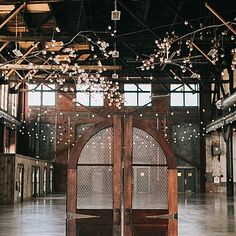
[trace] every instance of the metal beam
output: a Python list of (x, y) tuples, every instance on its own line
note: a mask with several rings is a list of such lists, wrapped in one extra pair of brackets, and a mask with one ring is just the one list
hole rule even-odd
[(193, 41), (192, 44), (205, 58), (212, 64), (215, 65), (215, 62), (210, 59), (207, 54), (202, 51)]
[(0, 54), (4, 49), (4, 48), (10, 43), (6, 42), (0, 47)]
[(18, 7), (17, 7), (10, 12), (0, 23), (0, 29), (4, 26), (16, 15), (26, 6), (26, 2), (25, 2), (22, 4)]
[(236, 35), (236, 30), (225, 20), (223, 20), (225, 19), (221, 17), (209, 4), (205, 3), (205, 5), (218, 19), (230, 30)]
[[(137, 78), (131, 78), (128, 80), (127, 81), (126, 77), (119, 77), (119, 79), (112, 79), (113, 82), (117, 82), (121, 84), (167, 84), (165, 85), (174, 84), (180, 84), (178, 85), (187, 84), (200, 84), (201, 82), (197, 80), (193, 80), (190, 78), (184, 78), (186, 79), (182, 81), (169, 79), (171, 78), (169, 77), (156, 77), (152, 79), (151, 81), (149, 77)], [(42, 81), (49, 75), (46, 73), (40, 74), (36, 74), (40, 71), (36, 70), (37, 73), (33, 73), (32, 76), (35, 81)], [(69, 84), (71, 78), (67, 75), (61, 75), (60, 78), (65, 79), (66, 79)], [(207, 80), (209, 81), (204, 81), (204, 85), (209, 84), (213, 84), (218, 82), (214, 81), (211, 81)], [(9, 81), (14, 82), (22, 82), (22, 81), (15, 79), (9, 78)], [(28, 72), (24, 78), (24, 82), (25, 80), (27, 82), (29, 78), (28, 77), (29, 75)], [(110, 77), (110, 74), (106, 73), (108, 74), (103, 75), (108, 78)], [(225, 81), (221, 83), (228, 83), (228, 81)], [(208, 92), (215, 92), (210, 90), (209, 90)], [(81, 66), (82, 69), (85, 66)], [(0, 69), (1, 71), (1, 66)]]
[(236, 121), (236, 111), (234, 111), (229, 114), (217, 119), (206, 126), (206, 132), (209, 133), (213, 131), (217, 131), (216, 130), (221, 128), (229, 124), (231, 124)]
[[(14, 36), (12, 36), (0, 35), (0, 42), (16, 42), (21, 41), (40, 42), (50, 42), (52, 40), (52, 36), (51, 35), (47, 36), (36, 36), (22, 35), (18, 37)], [(68, 41), (72, 38), (71, 37), (67, 36), (59, 36), (55, 35), (54, 38), (57, 41)]]
[[(39, 70), (56, 71), (60, 71), (61, 69), (61, 65), (32, 65), (16, 63), (17, 64), (0, 64), (0, 70)], [(83, 69), (87, 71), (92, 70), (92, 71), (102, 69), (100, 68), (104, 68), (107, 70), (121, 70), (122, 68), (121, 66), (111, 65), (103, 65), (102, 67), (95, 65), (79, 65), (80, 69)], [(69, 71), (75, 68), (75, 67), (70, 65), (68, 68)]]

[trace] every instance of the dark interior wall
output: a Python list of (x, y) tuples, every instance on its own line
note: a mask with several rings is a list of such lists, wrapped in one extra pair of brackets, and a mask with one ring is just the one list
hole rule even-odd
[[(194, 167), (195, 164), (199, 166), (200, 164), (200, 151), (199, 146), (200, 148), (200, 141), (199, 143), (200, 138), (199, 127), (197, 124), (187, 123), (183, 123), (176, 125), (172, 125), (171, 130), (171, 135), (172, 137), (171, 142), (171, 146), (176, 156), (182, 158), (182, 159), (177, 158), (177, 165), (180, 166), (188, 166), (192, 163)], [(188, 162), (183, 161), (183, 159), (187, 160)]]

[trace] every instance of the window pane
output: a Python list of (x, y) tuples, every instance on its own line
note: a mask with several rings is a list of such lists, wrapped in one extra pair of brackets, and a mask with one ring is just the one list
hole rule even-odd
[(8, 97), (8, 90), (9, 86), (7, 85), (2, 85), (0, 86), (1, 90), (1, 109), (5, 110), (6, 111), (7, 111)]
[[(139, 100), (139, 104), (137, 105), (142, 106), (150, 102), (151, 102), (151, 93), (140, 93), (138, 94), (139, 98), (138, 96)], [(147, 106), (151, 106), (151, 103), (147, 105)]]
[(197, 90), (198, 92), (198, 84), (190, 84), (186, 85), (185, 83), (184, 88), (185, 91), (190, 91)]
[(43, 92), (43, 104), (41, 105), (46, 106), (55, 106), (55, 92)]
[[(138, 84), (138, 87), (143, 91), (150, 91), (151, 93), (151, 84)], [(140, 91), (140, 90), (139, 89), (139, 91)]]
[(99, 92), (94, 92), (96, 93), (91, 93), (91, 106), (103, 106), (104, 102), (103, 97), (103, 93)]
[(80, 85), (76, 85), (77, 92), (78, 91), (85, 91), (90, 87), (86, 84), (78, 84)]
[(80, 102), (76, 104), (77, 106), (81, 106), (80, 105), (79, 103), (80, 103), (85, 106), (89, 106), (89, 93), (87, 92), (77, 92), (76, 95), (77, 102), (78, 102)]
[(137, 91), (137, 86), (134, 84), (124, 84), (124, 91)]
[(42, 86), (43, 92), (43, 104), (41, 105), (46, 106), (55, 106), (55, 85), (44, 85)]
[(185, 96), (185, 106), (198, 106), (198, 94), (196, 93), (194, 94), (190, 93), (186, 93)]
[(126, 92), (128, 93), (124, 93), (124, 97), (125, 101), (124, 105), (127, 106), (135, 106), (139, 105), (137, 103), (137, 93), (130, 93)]
[(28, 95), (29, 95), (28, 102), (30, 107), (31, 106), (40, 106), (41, 101), (40, 103), (41, 92), (38, 92), (30, 91)]
[(184, 105), (183, 100), (183, 93), (171, 93), (171, 106), (182, 106)]
[(179, 84), (171, 84), (171, 88), (170, 86), (172, 92), (172, 90), (179, 91), (183, 91), (184, 90), (184, 86)]
[(29, 90), (32, 90), (36, 88), (36, 86), (39, 91), (41, 87), (41, 85), (39, 86), (36, 84), (29, 84), (28, 87)]
[(43, 85), (42, 87), (43, 91), (50, 91), (54, 92), (55, 88), (55, 85), (50, 84), (48, 85)]
[[(138, 98), (138, 105), (141, 106), (142, 106), (148, 103), (151, 102), (151, 89), (151, 84), (138, 84), (139, 89)], [(145, 91), (148, 93), (143, 93), (139, 91)], [(150, 106), (151, 106), (151, 104), (151, 103), (147, 105)]]

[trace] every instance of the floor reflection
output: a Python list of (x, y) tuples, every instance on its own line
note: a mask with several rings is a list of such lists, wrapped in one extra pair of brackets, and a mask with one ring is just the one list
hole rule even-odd
[[(227, 198), (225, 194), (215, 194), (179, 194), (179, 236), (235, 236), (236, 232), (235, 228), (236, 220), (235, 210), (236, 203), (235, 197), (229, 197)], [(54, 195), (54, 196), (28, 201), (22, 204), (18, 204), (14, 206), (8, 205), (0, 205), (0, 236), (65, 236), (65, 221), (66, 201), (65, 196), (59, 195)]]
[(179, 194), (179, 236), (185, 236), (189, 235), (194, 236), (231, 236), (236, 235), (235, 230), (235, 224), (236, 220), (235, 211), (235, 198), (227, 198), (225, 194), (215, 194)]
[(16, 206), (8, 205), (0, 205), (0, 235), (3, 236), (65, 236), (65, 196), (56, 195), (54, 196), (45, 198), (41, 198), (15, 205)]

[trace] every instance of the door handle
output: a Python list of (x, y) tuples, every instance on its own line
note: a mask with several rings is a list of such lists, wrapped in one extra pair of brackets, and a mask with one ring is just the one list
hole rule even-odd
[(173, 214), (169, 214), (157, 215), (145, 216), (145, 218), (152, 219), (156, 219), (171, 220), (177, 220), (178, 218), (178, 213), (171, 213)]
[(125, 213), (125, 223), (126, 225), (130, 225), (131, 223), (131, 209), (130, 208), (126, 208)]
[(81, 219), (87, 219), (100, 218), (100, 216), (92, 215), (80, 214), (72, 213), (68, 212), (66, 216), (67, 221), (68, 220)]
[(115, 211), (115, 220), (114, 224), (116, 225), (120, 225), (121, 223), (121, 210), (118, 208), (116, 208)]

